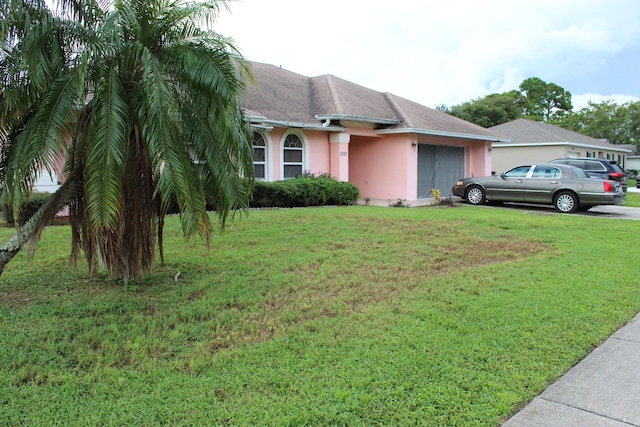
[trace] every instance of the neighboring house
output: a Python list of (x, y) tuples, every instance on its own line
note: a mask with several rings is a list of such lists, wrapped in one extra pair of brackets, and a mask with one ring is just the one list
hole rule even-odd
[(628, 146), (612, 144), (604, 140), (597, 139), (549, 124), (523, 119), (519, 119), (489, 128), (492, 132), (504, 136), (507, 141), (499, 141), (492, 144), (493, 163), (492, 170), (498, 173), (503, 172), (521, 163), (536, 162), (546, 162), (557, 158), (574, 157), (585, 157), (604, 158), (617, 161), (622, 168), (627, 168), (627, 156), (632, 152)]
[(255, 172), (258, 179), (272, 181), (292, 178), (305, 172), (316, 174), (327, 173), (339, 180), (351, 182), (358, 187), (362, 198), (384, 200), (432, 198), (431, 188), (439, 189), (444, 197), (451, 194), (451, 188), (457, 180), (465, 176), (481, 176), (491, 173), (491, 144), (500, 140), (492, 131), (389, 93), (378, 92), (330, 75), (309, 78), (268, 64), (250, 63), (255, 82), (250, 83), (242, 104), (254, 128)]
[(640, 156), (637, 152), (637, 147), (634, 145), (625, 145), (625, 147), (628, 147), (631, 151), (629, 156), (627, 156), (626, 165), (625, 170), (630, 171), (640, 171)]

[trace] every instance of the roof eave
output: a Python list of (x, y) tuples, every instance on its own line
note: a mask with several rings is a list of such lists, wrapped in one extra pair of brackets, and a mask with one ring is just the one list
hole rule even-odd
[(396, 125), (400, 122), (395, 119), (381, 118), (377, 118), (364, 116), (360, 116), (347, 114), (321, 114), (313, 116), (319, 120), (340, 120), (353, 121), (367, 123), (371, 123), (383, 125)]
[(464, 139), (468, 139), (498, 142), (503, 141), (506, 139), (495, 136), (471, 134), (433, 130), (420, 128), (400, 128), (396, 129), (385, 129), (376, 131), (377, 134), (393, 134), (412, 133), (424, 135), (440, 136)]
[(332, 125), (328, 126), (324, 126), (321, 124), (310, 123), (294, 122), (287, 121), (269, 120), (264, 120), (262, 123), (266, 125), (270, 125), (274, 127), (280, 127), (299, 128), (311, 130), (318, 130), (338, 132), (342, 132), (346, 129), (342, 126), (336, 126)]
[(601, 145), (595, 145), (583, 143), (578, 143), (565, 141), (559, 142), (543, 142), (521, 143), (506, 143), (492, 144), (492, 148), (507, 147), (524, 147), (547, 146), (572, 146), (586, 148), (603, 150), (616, 151), (628, 153), (632, 153), (632, 149), (628, 149), (611, 147), (605, 147)]

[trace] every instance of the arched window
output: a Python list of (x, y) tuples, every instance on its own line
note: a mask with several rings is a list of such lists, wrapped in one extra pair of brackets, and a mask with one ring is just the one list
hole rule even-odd
[(300, 137), (295, 134), (290, 134), (286, 136), (283, 146), (283, 176), (285, 179), (292, 178), (303, 174), (303, 166), (304, 152), (303, 143)]
[(254, 166), (255, 179), (266, 179), (266, 142), (263, 136), (259, 132), (253, 132)]

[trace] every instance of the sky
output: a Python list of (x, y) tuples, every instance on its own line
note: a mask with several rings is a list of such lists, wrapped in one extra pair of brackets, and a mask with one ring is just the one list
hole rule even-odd
[(271, 64), (308, 77), (329, 74), (381, 92), (389, 92), (432, 108), (441, 105), (452, 106), (494, 93), (501, 93), (517, 88), (525, 78), (535, 77), (560, 86), (571, 93), (575, 111), (586, 106), (588, 101), (601, 102), (610, 99), (619, 104), (640, 100), (640, 0), (634, 0), (340, 0), (230, 0), (228, 11), (221, 12), (214, 30), (232, 39), (246, 59)]

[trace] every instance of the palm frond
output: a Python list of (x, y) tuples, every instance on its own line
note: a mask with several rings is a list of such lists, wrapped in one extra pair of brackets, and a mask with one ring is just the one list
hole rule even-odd
[[(144, 77), (145, 101), (139, 117), (142, 123), (143, 136), (149, 148), (149, 152), (156, 172), (162, 176), (158, 184), (158, 191), (166, 201), (174, 193), (185, 219), (191, 217), (190, 212), (198, 212), (201, 217), (206, 211), (206, 202), (198, 174), (188, 147), (184, 142), (184, 137), (177, 129), (182, 126), (181, 117), (176, 113), (179, 109), (177, 94), (172, 90), (172, 86), (165, 76), (164, 69), (159, 66), (157, 60), (150, 51), (146, 51), (144, 57)], [(183, 227), (189, 236), (202, 228), (184, 223)]]
[(94, 231), (103, 226), (114, 230), (117, 226), (118, 215), (121, 211), (122, 174), (128, 143), (128, 122), (129, 108), (124, 87), (115, 68), (104, 76), (104, 82), (96, 89), (93, 108), (91, 143), (87, 153), (85, 194), (86, 202), (86, 212), (89, 217)]
[(68, 124), (74, 122), (77, 115), (77, 97), (78, 91), (77, 82), (72, 78), (62, 79), (54, 82), (34, 116), (27, 124), (24, 130), (18, 134), (10, 141), (3, 173), (5, 188), (21, 189), (7, 195), (7, 201), (15, 211), (19, 213), (19, 208), (22, 197), (30, 194), (32, 186), (38, 174), (44, 171), (51, 173), (54, 169), (56, 159), (62, 159), (66, 152), (65, 136), (68, 130)]

